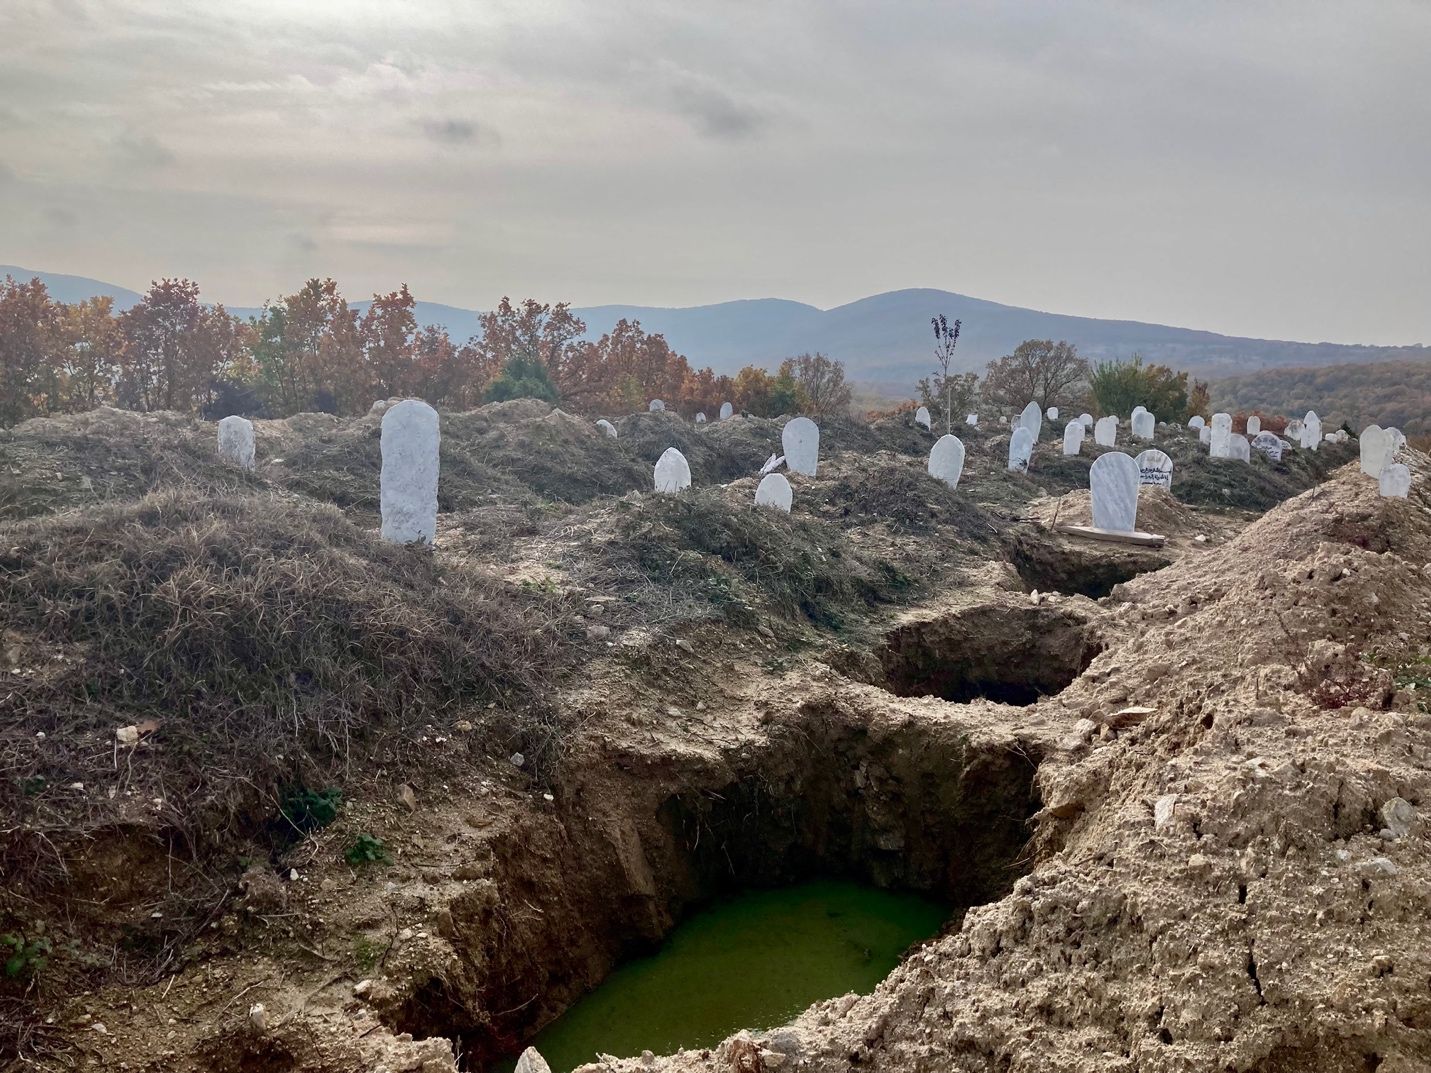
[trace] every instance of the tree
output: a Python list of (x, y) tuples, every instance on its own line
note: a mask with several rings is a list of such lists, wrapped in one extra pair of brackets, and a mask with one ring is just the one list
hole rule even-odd
[(806, 354), (781, 362), (780, 373), (792, 375), (795, 384), (798, 407), (802, 412), (820, 420), (848, 412), (852, 399), (851, 387), (845, 382), (845, 369), (843, 363), (829, 358), (822, 353)]
[(243, 361), (249, 345), (248, 331), (220, 305), (209, 309), (199, 302), (199, 285), (187, 279), (164, 279), (153, 284), (142, 300), (118, 318), (122, 342), (118, 395), (121, 400), (144, 410), (162, 409), (195, 412), (209, 403), (217, 381), (230, 372), (230, 367)]
[(566, 302), (551, 305), (528, 298), (517, 308), (505, 295), (496, 309), (486, 313), (480, 318), (481, 336), (471, 341), (477, 365), (507, 374), (509, 365), (516, 359), (522, 359), (521, 369), (532, 370), (534, 362), (546, 370), (546, 381), (564, 395), (574, 375), (569, 362), (585, 330), (585, 324), (571, 312)]
[(1135, 353), (1130, 360), (1097, 363), (1090, 377), (1090, 389), (1099, 415), (1127, 415), (1140, 404), (1160, 420), (1182, 423), (1190, 416), (1188, 380), (1187, 372), (1177, 373), (1163, 365), (1144, 365), (1141, 355)]
[(368, 376), (362, 372), (362, 350), (357, 315), (344, 300), (334, 280), (312, 278), (296, 293), (267, 304), (253, 324), (252, 355), (262, 394), (274, 415), (289, 415), (313, 406), (324, 395), (339, 413), (364, 413), (373, 400)]
[(533, 398), (555, 403), (560, 396), (545, 365), (531, 354), (519, 353), (508, 362), (502, 373), (491, 385), (486, 392), (485, 401), (496, 402), (522, 398)]
[(123, 337), (113, 313), (113, 298), (108, 296), (99, 296), (61, 307), (64, 344), (61, 371), (64, 382), (62, 408), (71, 412), (83, 412), (113, 399), (120, 371)]
[[(931, 319), (936, 342), (935, 355), (940, 368), (934, 377), (934, 383), (930, 384), (928, 393), (944, 399), (944, 413), (947, 433), (952, 433), (953, 391), (955, 386), (951, 380), (950, 368), (962, 326), (962, 320), (956, 319), (950, 327), (944, 314), (939, 314)], [(925, 390), (921, 381), (921, 392)]]
[(62, 328), (60, 306), (52, 301), (44, 284), (37, 278), (21, 284), (8, 275), (0, 286), (0, 427), (7, 427), (29, 417), (48, 412), (50, 402), (57, 392), (55, 373)]
[(1010, 409), (1021, 409), (1030, 401), (1037, 403), (1041, 411), (1053, 407), (1070, 407), (1078, 401), (1089, 375), (1088, 363), (1078, 355), (1076, 347), (1064, 341), (1026, 340), (1011, 353), (990, 363), (985, 375), (982, 394), (992, 402)]
[(417, 392), (416, 346), (418, 331), (414, 311), (415, 301), (404, 283), (399, 290), (383, 295), (375, 294), (358, 327), (358, 335), (366, 367), (367, 395), (380, 399)]
[(952, 418), (954, 414), (966, 414), (977, 411), (978, 393), (978, 373), (966, 372), (942, 377), (938, 374), (931, 378), (922, 378), (916, 385), (921, 401), (930, 411), (932, 426), (943, 420), (947, 428), (952, 428)]

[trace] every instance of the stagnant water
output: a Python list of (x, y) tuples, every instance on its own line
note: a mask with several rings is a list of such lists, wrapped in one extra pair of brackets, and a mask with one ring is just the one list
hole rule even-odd
[(947, 906), (916, 894), (890, 892), (850, 882), (826, 880), (766, 891), (749, 892), (699, 911), (678, 925), (658, 952), (623, 965), (532, 1040), (556, 1073), (564, 1073), (602, 1053), (625, 1057), (710, 1046), (741, 1029), (769, 1029), (785, 1023), (814, 1002), (850, 992), (869, 993), (894, 967), (911, 944), (935, 934), (950, 914)]

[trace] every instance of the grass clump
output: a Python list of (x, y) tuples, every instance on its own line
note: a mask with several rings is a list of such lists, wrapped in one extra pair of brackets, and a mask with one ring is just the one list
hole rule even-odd
[(357, 835), (354, 840), (344, 851), (344, 859), (349, 866), (355, 868), (370, 864), (388, 864), (391, 859), (384, 843), (380, 838), (365, 832)]

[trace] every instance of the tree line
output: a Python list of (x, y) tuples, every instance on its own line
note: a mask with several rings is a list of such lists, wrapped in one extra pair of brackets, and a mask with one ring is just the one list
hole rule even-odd
[(724, 401), (759, 417), (799, 412), (823, 418), (847, 410), (851, 396), (842, 364), (818, 353), (788, 358), (773, 372), (751, 365), (732, 376), (693, 366), (658, 333), (648, 333), (635, 321), (622, 320), (598, 339), (586, 339), (586, 326), (565, 303), (503, 300), (480, 319), (481, 333), (459, 344), (440, 326), (419, 326), (408, 287), (375, 296), (362, 313), (350, 306), (332, 279), (310, 279), (295, 293), (267, 302), (258, 315), (243, 319), (201, 300), (198, 284), (184, 278), (156, 281), (136, 305), (118, 314), (108, 296), (68, 304), (54, 300), (41, 280), (18, 281), (8, 276), (0, 285), (0, 428), (34, 417), (111, 405), (138, 410), (175, 410), (216, 418), (234, 414), (281, 418), (304, 410), (361, 415), (377, 398), (419, 397), (438, 407), (463, 410), (489, 401), (520, 397), (542, 397), (576, 413), (613, 415), (643, 410), (654, 397), (688, 417), (702, 411), (714, 416)]

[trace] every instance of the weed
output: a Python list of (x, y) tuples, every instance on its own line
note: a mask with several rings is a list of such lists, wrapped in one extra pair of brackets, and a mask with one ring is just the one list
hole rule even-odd
[(344, 852), (344, 859), (350, 866), (355, 868), (369, 864), (388, 864), (391, 860), (383, 840), (365, 832), (357, 835), (354, 841)]
[(352, 954), (355, 965), (361, 974), (369, 974), (377, 965), (383, 951), (381, 944), (366, 936), (358, 936), (353, 940), (352, 949)]
[(332, 787), (319, 791), (298, 786), (287, 793), (280, 804), (280, 814), (287, 823), (300, 832), (307, 833), (327, 826), (335, 820), (342, 805), (343, 796), (340, 788)]
[(6, 979), (17, 979), (36, 976), (44, 967), (51, 949), (50, 941), (43, 937), (31, 939), (16, 933), (0, 933), (0, 956), (4, 957), (3, 972)]

